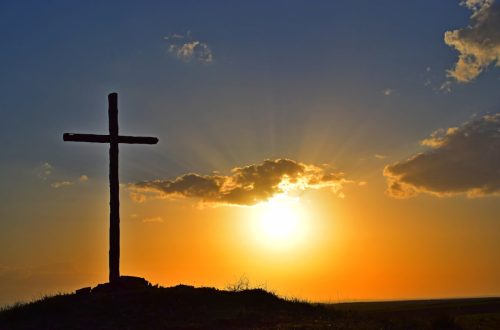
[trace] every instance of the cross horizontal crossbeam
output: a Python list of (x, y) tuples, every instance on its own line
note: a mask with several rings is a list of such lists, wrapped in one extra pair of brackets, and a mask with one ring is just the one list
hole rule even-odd
[(97, 134), (89, 134), (63, 133), (63, 141), (80, 142), (103, 143), (109, 143), (109, 163), (110, 207), (110, 216), (109, 239), (110, 244), (109, 253), (109, 279), (110, 283), (117, 283), (120, 279), (119, 261), (120, 259), (120, 241), (119, 188), (118, 165), (119, 143), (132, 144), (155, 144), (159, 141), (157, 137), (123, 136), (119, 136), (118, 117), (118, 97), (117, 93), (112, 93), (108, 95), (108, 106), (109, 134), (105, 135)]
[[(105, 143), (111, 143), (110, 135), (92, 134), (63, 133), (63, 141), (82, 142)], [(134, 144), (157, 144), (159, 140), (155, 137), (126, 136), (118, 136), (117, 143)]]

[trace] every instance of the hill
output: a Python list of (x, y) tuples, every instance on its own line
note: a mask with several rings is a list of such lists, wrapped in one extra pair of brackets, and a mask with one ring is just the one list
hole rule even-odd
[(500, 298), (480, 299), (371, 303), (335, 304), (312, 304), (304, 302), (287, 300), (261, 289), (254, 289), (231, 291), (220, 290), (213, 288), (196, 288), (184, 285), (166, 288), (151, 285), (143, 279), (128, 277), (117, 285), (101, 284), (94, 288), (85, 288), (71, 294), (65, 294), (48, 297), (31, 303), (15, 306), (0, 312), (0, 329), (477, 329), (500, 329)]
[(234, 291), (226, 291), (213, 288), (196, 288), (184, 285), (166, 288), (151, 285), (142, 279), (129, 277), (119, 285), (102, 284), (92, 289), (88, 288), (81, 289), (72, 294), (65, 294), (49, 297), (30, 303), (13, 307), (0, 312), (0, 329), (216, 329), (253, 328), (267, 328), (279, 325), (287, 326), (292, 323), (314, 326), (314, 320), (330, 314), (324, 308), (301, 302), (287, 301), (261, 289)]

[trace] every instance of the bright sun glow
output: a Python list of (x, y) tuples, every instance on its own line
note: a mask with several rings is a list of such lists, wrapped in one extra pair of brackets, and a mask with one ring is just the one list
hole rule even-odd
[(306, 229), (306, 218), (298, 197), (292, 197), (282, 194), (274, 197), (270, 200), (260, 204), (255, 207), (256, 226), (255, 230), (259, 240), (267, 245), (278, 248), (286, 246), (296, 245), (303, 239)]

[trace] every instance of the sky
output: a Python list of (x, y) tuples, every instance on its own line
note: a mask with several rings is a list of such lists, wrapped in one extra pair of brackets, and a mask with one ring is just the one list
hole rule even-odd
[(2, 147), (0, 169), (0, 306), (107, 281), (108, 221), (108, 146), (100, 144), (62, 142), (63, 132), (107, 134), (107, 94), (118, 92), (120, 134), (158, 136), (158, 145), (120, 145), (121, 218), (121, 273), (143, 277), (165, 286), (184, 284), (224, 288), (246, 277), (252, 286), (266, 288), (288, 297), (327, 302), (500, 295), (500, 221), (500, 92), (500, 4), (493, 0), (383, 1), (21, 1), (0, 2), (0, 99)]

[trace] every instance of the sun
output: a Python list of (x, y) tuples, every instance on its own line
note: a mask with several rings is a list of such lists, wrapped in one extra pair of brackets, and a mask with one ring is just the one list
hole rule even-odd
[(259, 204), (255, 206), (255, 212), (253, 216), (255, 223), (255, 233), (260, 242), (272, 247), (277, 248), (288, 247), (296, 245), (302, 241), (306, 232), (306, 216), (301, 204), (300, 198), (296, 197), (291, 197), (285, 194), (280, 194), (265, 202)]

